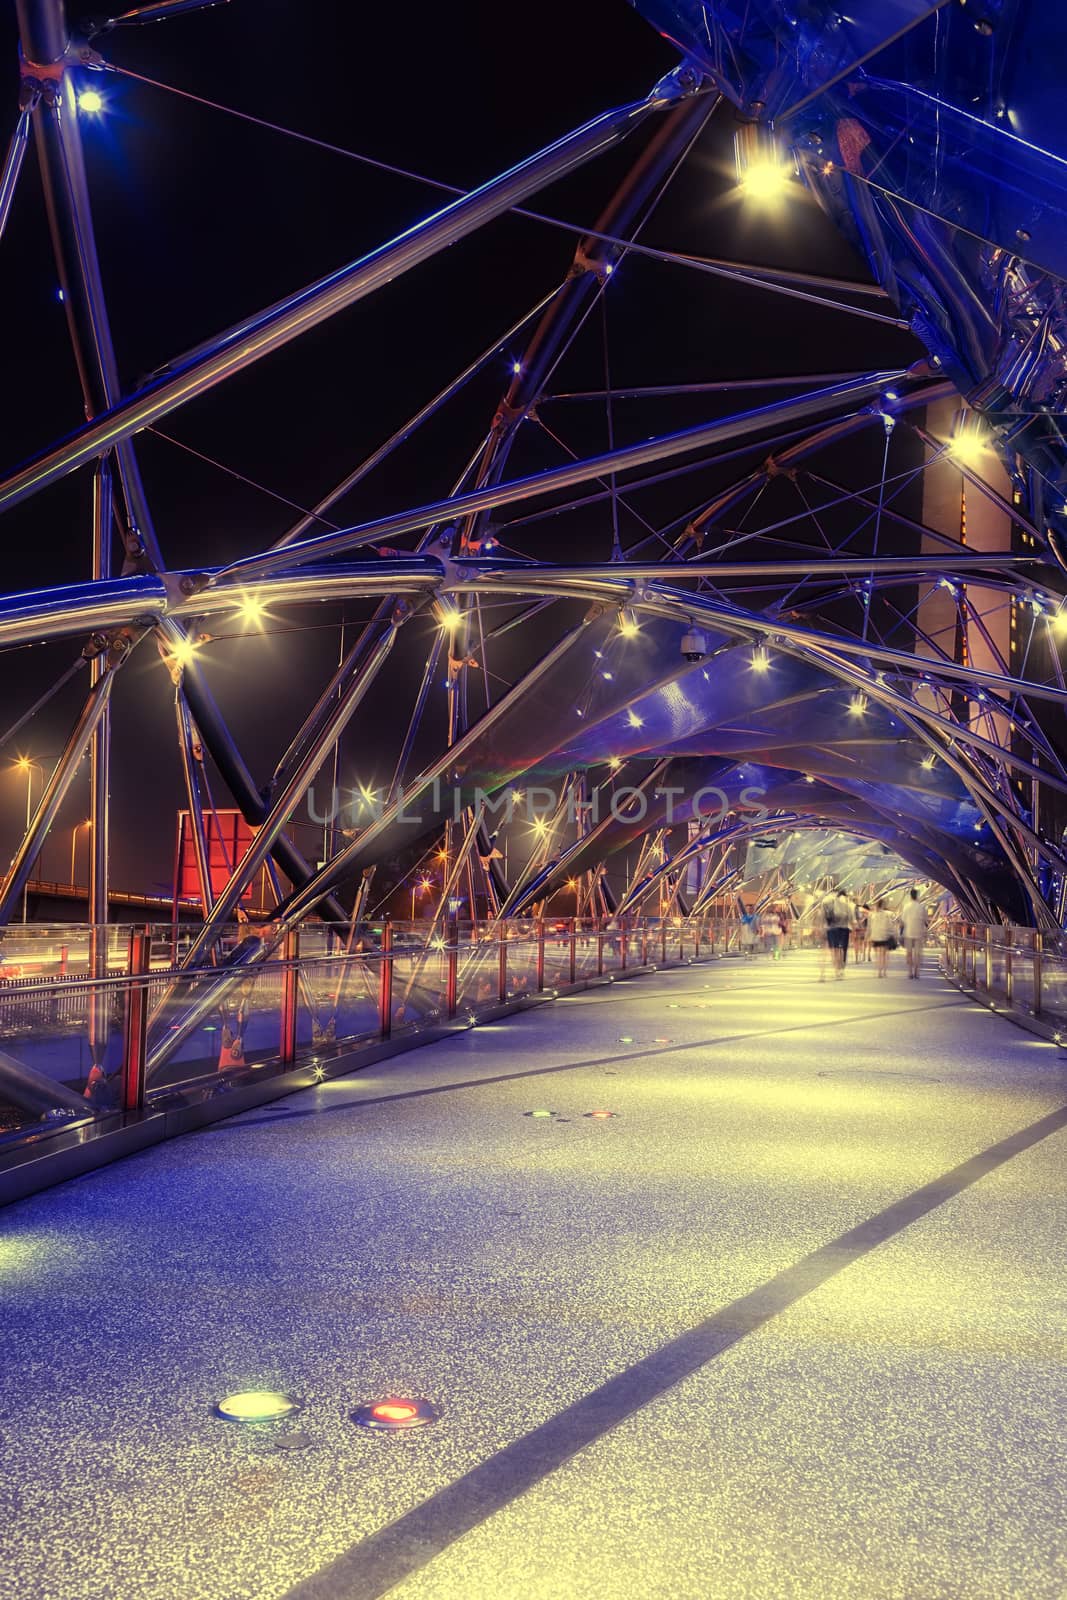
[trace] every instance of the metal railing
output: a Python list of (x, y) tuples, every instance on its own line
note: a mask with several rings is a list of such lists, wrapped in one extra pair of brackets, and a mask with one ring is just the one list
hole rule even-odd
[[(180, 962), (195, 928), (154, 925), (12, 929), (4, 940), (0, 970), (0, 1137), (7, 1146), (40, 1133), (42, 1109), (49, 1124), (65, 1128), (72, 1119), (151, 1111), (210, 1097), (242, 1082), (253, 1081), (451, 1023), (470, 1023), (493, 1010), (635, 970), (684, 964), (737, 949), (738, 923), (710, 917), (691, 919), (516, 919), (490, 924), (373, 922), (351, 930), (313, 922), (289, 934), (272, 959), (241, 965), (242, 945), (256, 929), (234, 925), (224, 935), (214, 964), (182, 969)], [(50, 1083), (60, 1112), (48, 1105)]]
[(1062, 947), (1051, 948), (1048, 938), (1035, 929), (1008, 925), (954, 924), (943, 935), (942, 968), (949, 977), (989, 999), (1044, 1021), (1054, 1031), (1062, 1025), (1067, 1031), (1067, 954)]

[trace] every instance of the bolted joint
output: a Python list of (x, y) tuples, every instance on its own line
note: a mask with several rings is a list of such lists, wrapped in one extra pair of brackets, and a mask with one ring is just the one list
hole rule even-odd
[(106, 650), (109, 642), (108, 635), (97, 630), (91, 634), (82, 649), (81, 654), (84, 659), (89, 660), (96, 658)]

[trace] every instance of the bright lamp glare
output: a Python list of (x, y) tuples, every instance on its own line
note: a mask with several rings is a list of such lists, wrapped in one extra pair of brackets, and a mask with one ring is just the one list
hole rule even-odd
[(453, 632), (459, 627), (462, 620), (462, 616), (460, 612), (450, 608), (442, 608), (440, 615), (441, 626), (449, 632)]
[(763, 202), (780, 200), (785, 197), (790, 181), (789, 170), (777, 162), (767, 158), (763, 158), (748, 164), (740, 175), (740, 187), (745, 198)]
[(961, 430), (951, 441), (948, 448), (948, 453), (959, 465), (975, 470), (984, 464), (986, 456), (986, 445), (984, 439), (972, 430)]
[(193, 640), (186, 638), (174, 641), (169, 652), (171, 661), (179, 666), (183, 666), (194, 660), (197, 654), (197, 646)]
[(861, 716), (865, 714), (867, 710), (868, 703), (866, 695), (857, 692), (850, 701), (848, 709), (850, 715), (857, 716)]
[(251, 594), (245, 594), (240, 597), (238, 612), (241, 621), (247, 625), (260, 625), (265, 614), (265, 609), (258, 596)]
[(768, 671), (770, 667), (770, 659), (766, 647), (758, 646), (752, 650), (751, 669), (760, 673)]
[(1050, 624), (1055, 634), (1060, 637), (1067, 635), (1067, 605), (1052, 613), (1050, 620)]
[(81, 92), (78, 96), (77, 102), (80, 110), (90, 114), (98, 114), (104, 110), (104, 101), (102, 96), (98, 91), (90, 89)]

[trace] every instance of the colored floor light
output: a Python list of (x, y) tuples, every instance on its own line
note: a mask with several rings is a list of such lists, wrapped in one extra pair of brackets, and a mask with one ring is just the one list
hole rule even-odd
[(440, 1415), (438, 1410), (426, 1397), (398, 1396), (389, 1396), (381, 1400), (366, 1403), (356, 1408), (350, 1415), (350, 1420), (362, 1427), (379, 1432), (405, 1431), (439, 1421)]
[(216, 1404), (215, 1410), (217, 1415), (226, 1420), (242, 1422), (259, 1422), (277, 1420), (298, 1410), (298, 1403), (290, 1397), (277, 1391), (262, 1391), (252, 1390), (231, 1394)]
[(635, 1042), (634, 1037), (632, 1036), (619, 1036), (618, 1042), (629, 1044)]
[(523, 1113), (524, 1116), (534, 1118), (550, 1118), (556, 1115), (555, 1111), (544, 1109), (536, 1109)]
[(604, 1120), (616, 1117), (618, 1114), (610, 1110), (598, 1109), (583, 1114), (583, 1116), (589, 1119)]

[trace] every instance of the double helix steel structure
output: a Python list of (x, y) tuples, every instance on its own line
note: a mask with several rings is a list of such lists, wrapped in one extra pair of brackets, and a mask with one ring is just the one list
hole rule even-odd
[[(1060, 929), (1066, 862), (1057, 821), (1067, 785), (1059, 731), (1067, 693), (1058, 652), (1067, 565), (1067, 450), (1064, 437), (1067, 165), (1055, 70), (1067, 46), (1067, 15), (1019, 0), (855, 0), (846, 17), (831, 0), (641, 1), (637, 8), (678, 50), (678, 62), (643, 98), (611, 108), (471, 192), (456, 192), (408, 230), (175, 357), (135, 387), (119, 374), (96, 248), (80, 125), (122, 64), (126, 30), (198, 8), (198, 0), (163, 0), (72, 30), (61, 0), (19, 0), (21, 107), (0, 178), (2, 230), (32, 137), (86, 419), (0, 479), (0, 513), (76, 474), (92, 479), (91, 579), (0, 596), (0, 643), (8, 651), (66, 638), (89, 686), (3, 883), (0, 924), (10, 922), (82, 761), (92, 766), (90, 924), (108, 921), (111, 689), (131, 659), (159, 650), (159, 718), (172, 720), (199, 871), (202, 920), (181, 958), (188, 970), (210, 965), (250, 885), (265, 872), (275, 901), (269, 929), (254, 928), (225, 959), (254, 966), (310, 915), (347, 928), (367, 910), (367, 883), (414, 841), (441, 851), (441, 916), (458, 897), (487, 920), (521, 916), (571, 885), (577, 912), (624, 917), (661, 904), (693, 916), (752, 879), (756, 840), (814, 880), (842, 850), (942, 885), (968, 918)], [(558, 280), (493, 343), (271, 544), (212, 568), (162, 549), (138, 465), (138, 435), (511, 211), (573, 235)], [(789, 301), (799, 319), (816, 308), (911, 333), (916, 358), (890, 370), (803, 375), (750, 371), (731, 381), (679, 384), (668, 369), (629, 389), (605, 376), (598, 388), (567, 389), (568, 359), (603, 316), (625, 265), (661, 263), (674, 295), (721, 280)], [(870, 277), (842, 282), (802, 270), (755, 267), (646, 243), (645, 224), (715, 118), (734, 122), (738, 191), (758, 207), (816, 202), (868, 265)], [(307, 716), (270, 773), (252, 773), (213, 697), (200, 639), (223, 619), (288, 615), (345, 601), (366, 606), (330, 681), (309, 685)], [(334, 831), (324, 860), (307, 860), (286, 825), (369, 705), (396, 698), (390, 668), (408, 650), (423, 664), (390, 782), (360, 825)], [(511, 379), (440, 499), (360, 517), (362, 483), (507, 349)], [(541, 190), (619, 147), (633, 157), (593, 222), (576, 228), (536, 209)], [(209, 868), (209, 815), (220, 785), (255, 832), (221, 888)], [(524, 865), (505, 871), (501, 809), (534, 788), (552, 796)], [(707, 416), (674, 431), (631, 428), (626, 407), (684, 396)], [(576, 538), (573, 561), (543, 560), (541, 529), (596, 514), (602, 543)], [(593, 406), (606, 417), (606, 449), (569, 449), (568, 419)], [(838, 465), (851, 449), (874, 450), (881, 470), (861, 486), (841, 484)], [(530, 433), (553, 440), (556, 462), (516, 471)], [(443, 692), (447, 709), (436, 754), (426, 757), (426, 713)]]

